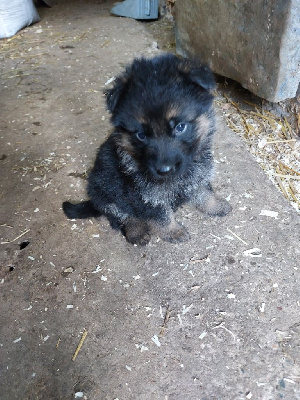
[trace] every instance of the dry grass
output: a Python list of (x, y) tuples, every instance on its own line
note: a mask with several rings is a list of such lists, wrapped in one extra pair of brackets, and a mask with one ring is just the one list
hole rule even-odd
[(232, 130), (245, 140), (249, 150), (274, 184), (283, 194), (286, 198), (297, 211), (300, 211), (300, 138), (296, 134), (300, 124), (300, 117), (299, 113), (295, 115), (296, 125), (294, 129), (286, 117), (281, 118), (267, 111), (264, 111), (261, 106), (244, 101), (244, 104), (239, 104), (224, 94), (219, 93), (216, 103), (223, 113), (228, 126)]

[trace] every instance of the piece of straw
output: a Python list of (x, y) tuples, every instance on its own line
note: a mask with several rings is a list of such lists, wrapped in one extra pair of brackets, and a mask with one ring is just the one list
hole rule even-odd
[(72, 358), (72, 361), (75, 361), (76, 358), (86, 338), (88, 332), (86, 329), (83, 333), (78, 345), (74, 354)]

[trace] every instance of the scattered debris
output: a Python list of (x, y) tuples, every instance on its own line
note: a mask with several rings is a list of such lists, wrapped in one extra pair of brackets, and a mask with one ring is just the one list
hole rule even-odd
[(56, 350), (59, 346), (61, 341), (61, 338), (59, 337), (57, 342), (56, 345)]
[(67, 275), (73, 273), (75, 271), (74, 267), (70, 266), (70, 267), (65, 268), (63, 272), (63, 274)]
[(261, 250), (258, 248), (252, 248), (250, 249), (243, 252), (243, 253), (245, 256), (256, 257), (262, 257)]
[(200, 289), (202, 287), (199, 285), (195, 285), (191, 287), (190, 291), (193, 292), (194, 292)]
[(234, 236), (244, 244), (247, 245), (249, 244), (245, 241), (239, 236), (230, 229), (227, 227), (227, 230)]
[(205, 331), (204, 331), (200, 334), (199, 339), (203, 340), (202, 339), (207, 336), (207, 332)]
[(95, 270), (90, 273), (94, 273), (93, 274), (100, 272), (102, 270), (100, 266), (101, 265), (97, 265)]
[(109, 79), (105, 82), (105, 86), (106, 86), (113, 82), (116, 78), (114, 75), (113, 77)]
[(222, 240), (221, 239), (220, 237), (215, 235), (211, 233), (210, 232), (210, 236), (211, 236), (218, 240)]
[(163, 325), (162, 324), (161, 330), (159, 334), (159, 336), (164, 336), (165, 332), (167, 328), (167, 324), (169, 320), (170, 316), (170, 309), (169, 304), (166, 309)]
[(296, 382), (291, 379), (287, 378), (284, 378), (284, 382), (285, 381), (289, 383), (295, 384)]
[(18, 236), (12, 240), (10, 241), (6, 241), (0, 243), (2, 244), (6, 244), (14, 242), (26, 234), (31, 230), (29, 229), (28, 229), (22, 233)]
[[(209, 254), (207, 254), (205, 255), (200, 257), (194, 258), (196, 257), (192, 257), (190, 260), (191, 263), (200, 263), (208, 259), (209, 258)], [(220, 239), (219, 236), (218, 239)]]
[(86, 331), (85, 329), (84, 331), (81, 338), (79, 343), (74, 354), (72, 358), (72, 361), (75, 361), (76, 358), (85, 340), (88, 333), (87, 329)]
[(216, 329), (220, 328), (224, 330), (230, 334), (231, 334), (235, 342), (236, 339), (235, 336), (229, 329), (222, 325), (224, 324), (222, 323), (218, 325), (212, 328), (212, 329)]
[(278, 212), (267, 210), (261, 210), (261, 211), (259, 215), (272, 217), (276, 219), (278, 218)]
[(265, 311), (265, 303), (263, 302), (259, 308), (259, 311), (262, 313), (266, 312)]
[(138, 350), (139, 348), (141, 352), (147, 351), (149, 350), (148, 347), (143, 345), (144, 344), (135, 344), (135, 345)]
[(159, 348), (161, 345), (161, 344), (157, 336), (158, 335), (154, 335), (151, 339)]
[(183, 304), (183, 309), (182, 314), (184, 315), (190, 311), (193, 307), (194, 306), (192, 303), (191, 305), (187, 307), (184, 305)]
[(229, 235), (224, 235), (224, 238), (232, 241), (233, 240), (235, 239), (231, 236)]
[(163, 318), (164, 318), (163, 314), (163, 310), (161, 304), (160, 307), (160, 317)]
[(228, 293), (227, 296), (229, 299), (234, 299), (237, 297), (232, 293)]
[(181, 316), (182, 315), (178, 314), (177, 315), (179, 322), (181, 328), (183, 325), (182, 321)]
[(258, 387), (263, 386), (264, 386), (268, 383), (264, 382), (259, 382), (257, 381), (256, 383)]

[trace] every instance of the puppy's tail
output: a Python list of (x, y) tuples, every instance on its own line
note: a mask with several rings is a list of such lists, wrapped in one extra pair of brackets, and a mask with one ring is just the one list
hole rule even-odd
[(63, 202), (62, 206), (64, 212), (69, 219), (81, 219), (93, 217), (98, 217), (102, 214), (97, 210), (95, 209), (91, 202), (92, 201), (85, 201), (77, 204), (73, 204), (69, 202)]

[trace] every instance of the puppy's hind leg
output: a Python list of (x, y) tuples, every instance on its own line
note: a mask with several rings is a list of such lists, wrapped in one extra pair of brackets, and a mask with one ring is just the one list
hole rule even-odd
[(73, 204), (67, 201), (62, 203), (62, 207), (65, 214), (69, 219), (81, 219), (93, 217), (98, 217), (102, 214), (97, 210), (96, 210), (91, 202), (92, 201), (85, 201), (77, 204)]
[(231, 205), (225, 199), (221, 199), (216, 196), (210, 184), (209, 185), (201, 187), (195, 199), (192, 199), (192, 203), (194, 203), (198, 209), (210, 216), (217, 216), (221, 217), (227, 215), (232, 209)]

